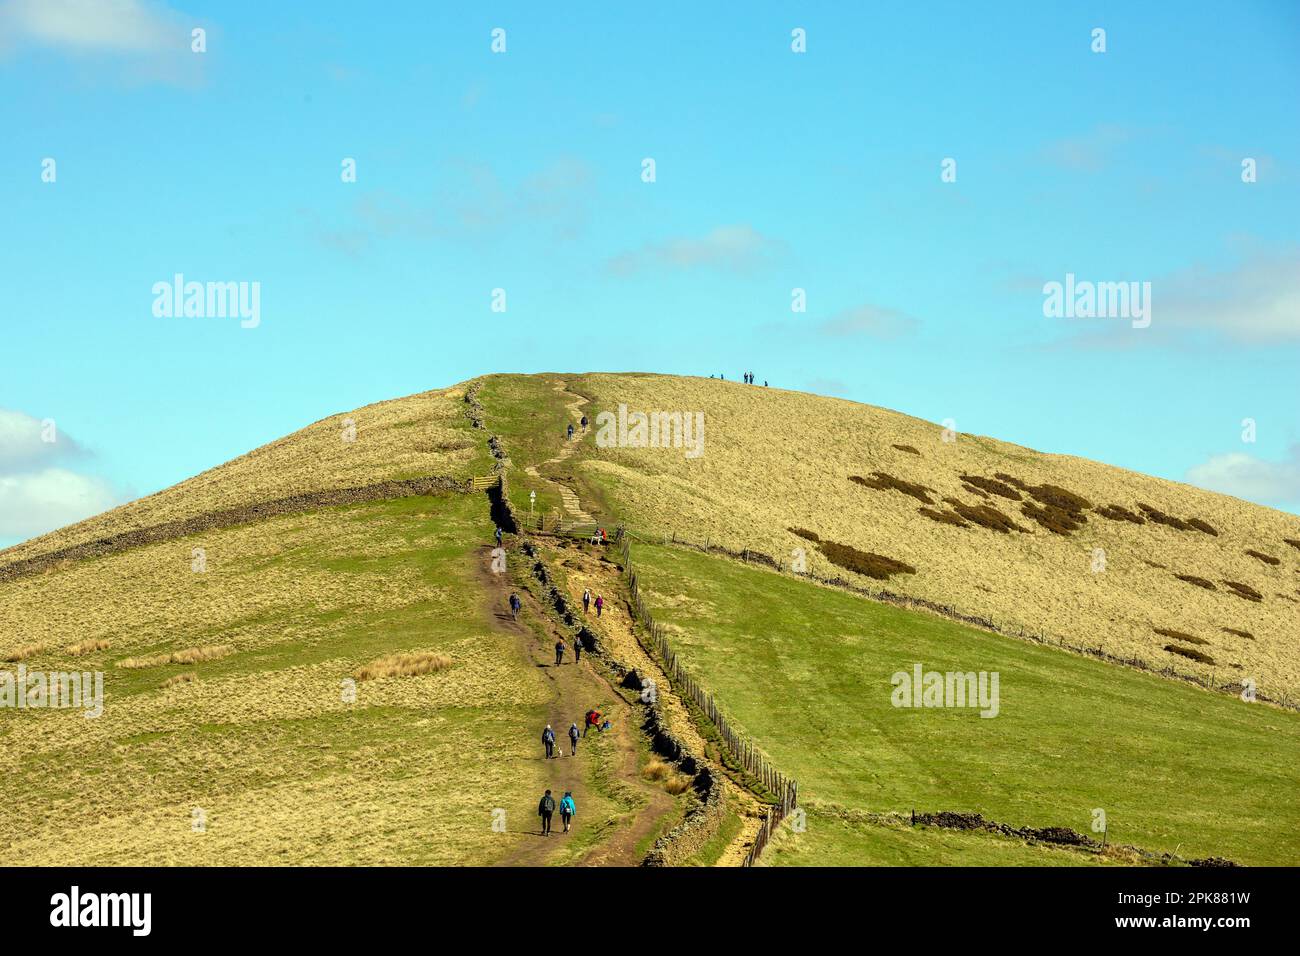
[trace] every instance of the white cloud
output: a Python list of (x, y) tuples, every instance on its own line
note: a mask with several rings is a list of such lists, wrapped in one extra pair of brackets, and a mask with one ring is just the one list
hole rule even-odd
[(89, 455), (78, 443), (49, 420), (39, 420), (22, 412), (0, 408), (0, 548), (51, 531), (121, 504), (126, 499), (105, 480), (71, 470), (66, 466)]
[(0, 54), (29, 47), (52, 50), (84, 60), (115, 64), (123, 78), (136, 83), (156, 81), (192, 85), (199, 80), (207, 54), (195, 54), (191, 49), (191, 32), (200, 22), (153, 0), (0, 0)]
[(1300, 250), (1290, 249), (1285, 251), (1255, 254), (1231, 268), (1217, 271), (1197, 266), (1171, 276), (1165, 281), (1153, 283), (1154, 304), (1172, 325), (1217, 331), (1232, 340), (1243, 343), (1300, 342)]
[(864, 304), (838, 313), (816, 327), (821, 335), (833, 337), (844, 337), (863, 336), (882, 339), (894, 339), (916, 330), (920, 323), (916, 318), (900, 311), (868, 304)]
[(1235, 452), (1212, 456), (1206, 461), (1189, 469), (1187, 473), (1187, 481), (1196, 486), (1264, 504), (1279, 505), (1300, 502), (1300, 444), (1290, 446), (1285, 460), (1277, 462), (1268, 461), (1242, 452)]
[(81, 454), (82, 450), (77, 443), (57, 430), (57, 423), (47, 420), (40, 420), (20, 412), (0, 408), (0, 474), (28, 469), (52, 462), (57, 459)]
[[(1047, 346), (1090, 349), (1169, 348), (1292, 346), (1300, 345), (1300, 247), (1266, 248), (1254, 242), (1234, 264), (1215, 268), (1198, 265), (1151, 279), (1151, 326), (1134, 330), (1127, 321), (1100, 320), (1089, 325)], [(1142, 276), (1116, 276), (1113, 281), (1143, 280)]]
[(188, 30), (178, 33), (176, 14), (157, 4), (147, 4), (134, 0), (9, 0), (0, 6), (0, 36), (47, 46), (77, 51), (139, 52), (161, 50), (178, 42), (188, 45)]
[(24, 540), (81, 520), (109, 509), (121, 502), (106, 481), (59, 468), (48, 468), (40, 471), (13, 475), (0, 475), (0, 539)]
[(764, 236), (748, 225), (728, 225), (717, 227), (702, 237), (682, 237), (645, 245), (640, 250), (624, 253), (609, 260), (607, 267), (614, 274), (626, 276), (653, 269), (676, 271), (704, 268), (737, 273), (749, 273), (771, 263), (783, 249), (782, 243)]

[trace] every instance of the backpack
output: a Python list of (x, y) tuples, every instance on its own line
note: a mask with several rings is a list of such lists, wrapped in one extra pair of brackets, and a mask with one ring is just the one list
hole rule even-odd
[(541, 803), (542, 810), (547, 813), (553, 813), (555, 809), (555, 802), (551, 796), (544, 796)]

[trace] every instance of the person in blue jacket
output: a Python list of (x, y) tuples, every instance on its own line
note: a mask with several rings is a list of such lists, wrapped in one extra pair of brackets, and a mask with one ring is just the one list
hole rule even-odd
[(576, 812), (576, 806), (572, 796), (571, 791), (566, 791), (561, 801), (559, 806), (564, 832), (569, 832), (572, 819)]

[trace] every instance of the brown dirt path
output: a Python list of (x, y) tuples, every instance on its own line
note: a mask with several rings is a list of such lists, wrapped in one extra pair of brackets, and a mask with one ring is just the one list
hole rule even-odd
[[(564, 405), (569, 412), (575, 426), (574, 438), (564, 442), (557, 456), (543, 461), (542, 466), (563, 462), (573, 455), (585, 434), (580, 427), (582, 408), (587, 402), (586, 398), (567, 391), (564, 381), (557, 381), (553, 386), (555, 391), (569, 396), (574, 400)], [(524, 472), (535, 479), (549, 482), (556, 487), (560, 495), (562, 505), (569, 519), (581, 523), (590, 523), (594, 521), (593, 517), (582, 509), (578, 496), (564, 484), (544, 478), (538, 473), (538, 466), (527, 465)]]
[[(667, 676), (635, 637), (633, 613), (622, 588), (621, 573), (616, 565), (600, 561), (593, 547), (575, 544), (574, 553), (582, 556), (575, 567), (566, 565), (570, 597), (575, 607), (580, 607), (583, 588), (591, 587), (593, 594), (606, 594), (606, 602), (601, 621), (596, 623), (594, 608), (587, 621), (614, 657), (639, 673), (652, 676), (660, 690), (659, 698), (670, 730), (703, 760), (706, 752), (705, 743), (692, 721), (683, 702), (673, 693)], [(761, 825), (762, 805), (751, 793), (731, 780), (717, 765), (712, 764), (717, 776), (723, 781), (729, 807), (740, 815), (742, 827), (716, 863), (720, 866), (739, 866), (743, 861)], [(564, 484), (541, 476), (536, 466), (528, 465), (524, 470), (530, 477), (549, 482), (559, 491), (565, 512), (572, 521), (589, 522), (594, 520), (581, 506), (578, 496)], [(554, 391), (572, 399), (564, 405), (577, 426), (588, 399), (567, 390), (567, 383), (561, 379), (553, 383)], [(545, 461), (543, 465), (561, 462), (572, 456), (585, 434), (578, 429), (573, 440), (564, 442), (557, 456)], [(611, 600), (612, 595), (620, 595), (619, 600)]]
[[(569, 596), (575, 608), (580, 608), (583, 590), (590, 587), (593, 597), (604, 594), (606, 603), (598, 620), (593, 606), (586, 619), (587, 624), (613, 656), (624, 664), (653, 679), (668, 728), (693, 752), (702, 757), (706, 752), (705, 742), (681, 700), (673, 691), (669, 679), (657, 662), (646, 652), (635, 635), (633, 613), (623, 586), (621, 573), (617, 566), (602, 560), (598, 547), (573, 542), (558, 551), (557, 557), (566, 577)], [(737, 784), (713, 765), (723, 783), (731, 808), (741, 816), (742, 824), (740, 831), (717, 862), (718, 866), (740, 866), (761, 824), (762, 805), (750, 792)]]
[[(547, 681), (551, 692), (546, 718), (536, 729), (533, 759), (546, 765), (545, 788), (550, 788), (557, 803), (567, 789), (572, 792), (578, 810), (573, 826), (608, 824), (609, 835), (574, 862), (578, 865), (634, 866), (642, 861), (636, 845), (655, 828), (662, 816), (672, 810), (675, 802), (665, 791), (641, 778), (636, 725), (638, 715), (614, 686), (587, 660), (575, 663), (569, 651), (560, 667), (554, 666), (554, 645), (558, 634), (530, 592), (513, 586), (509, 575), (490, 573), (490, 545), (480, 549), (480, 577), (493, 626), (513, 636), (522, 666), (536, 667)], [(614, 727), (598, 739), (617, 775), (617, 786), (629, 789), (640, 807), (617, 815), (610, 821), (593, 821), (591, 812), (590, 784), (591, 765), (585, 761), (596, 741), (591, 736), (579, 742), (577, 757), (570, 756), (567, 730), (594, 703), (601, 704)], [(522, 828), (523, 840), (497, 864), (507, 866), (540, 866), (560, 861), (565, 854), (565, 839), (557, 812), (552, 837), (543, 838), (534, 805), (526, 809), (528, 824)], [(540, 738), (546, 721), (555, 729), (560, 757), (546, 760)], [(511, 619), (507, 598), (513, 588), (524, 603), (519, 622)], [(526, 621), (543, 622), (544, 640)]]

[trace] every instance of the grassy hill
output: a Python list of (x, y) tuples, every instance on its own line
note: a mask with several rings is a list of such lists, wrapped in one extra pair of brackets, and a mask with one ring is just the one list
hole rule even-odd
[(490, 471), (492, 456), (465, 416), (463, 385), (382, 402), (327, 418), (169, 488), (81, 522), (0, 551), (0, 570), (6, 565), (140, 529), (299, 495), (366, 486), (381, 482), (432, 476), (465, 478)]
[[(102, 672), (104, 712), (89, 720), (77, 709), (0, 708), (0, 839), (13, 860), (29, 864), (475, 864), (626, 861), (680, 803), (641, 782), (637, 762), (644, 749), (612, 689), (588, 667), (543, 668), (556, 638), (532, 601), (515, 624), (503, 608), (510, 587), (529, 595), (524, 564), (497, 578), (488, 571), (493, 527), (487, 495), (466, 493), (465, 477), (491, 471), (486, 432), (472, 428), (462, 387), (412, 396), (332, 417), (156, 495), (0, 554), (0, 672)], [(586, 743), (580, 760), (544, 761), (538, 737), (547, 721), (563, 729), (590, 705), (614, 716), (619, 727)], [(545, 786), (578, 794), (582, 825), (565, 841), (543, 841), (534, 832), (536, 802)], [(417, 489), (383, 486), (367, 497), (331, 493), (430, 476), (452, 479)], [(162, 528), (162, 536), (140, 543), (132, 534)], [(75, 552), (47, 564), (30, 560), (70, 549)], [(355, 440), (344, 441), (344, 418), (355, 424)]]
[[(584, 510), (634, 527), (645, 597), (734, 721), (801, 782), (808, 832), (783, 832), (765, 857), (771, 863), (975, 863), (1025, 865), (1113, 862), (1012, 838), (905, 826), (889, 812), (971, 810), (1012, 825), (1088, 828), (1094, 808), (1106, 809), (1114, 842), (1257, 862), (1296, 862), (1297, 714), (971, 627), (662, 541), (673, 536), (769, 553), (786, 569), (802, 548), (811, 572), (891, 591), (1226, 683), (1252, 677), (1274, 695), (1296, 694), (1295, 586), (1300, 580), (1300, 522), (1278, 512), (1105, 466), (958, 434), (880, 408), (735, 383), (645, 375), (491, 376), (481, 382), (488, 428), (472, 428), (461, 385), (336, 415), (155, 495), (0, 553), (0, 670), (103, 671), (105, 715), (88, 721), (77, 711), (0, 709), (0, 839), (25, 863), (634, 863), (693, 800), (642, 777), (647, 747), (631, 719), (633, 700), (593, 666), (545, 667), (555, 635), (523, 561), (499, 578), (485, 570), (493, 523), (486, 495), (466, 493), (465, 479), (494, 467), (487, 436), (499, 435), (510, 457), (505, 472), (514, 507), (563, 514), (577, 492)], [(596, 447), (594, 428), (566, 447), (563, 429), (581, 409), (591, 419), (618, 408), (705, 413), (704, 454), (689, 459), (682, 448)], [(890, 675), (920, 662), (928, 669), (1001, 672), (1002, 710), (995, 720), (952, 711), (891, 708)], [(536, 737), (541, 724), (570, 721), (590, 704), (617, 716), (615, 733), (594, 739), (579, 762), (540, 761)], [(584, 824), (569, 842), (544, 843), (526, 833), (542, 786), (575, 787)], [(697, 859), (738, 858), (725, 844), (744, 824), (734, 813)], [(526, 596), (520, 623), (500, 612), (509, 589)], [(503, 832), (490, 825), (501, 807), (510, 822)]]
[[(594, 427), (561, 475), (595, 507), (645, 533), (757, 550), (788, 564), (803, 552), (810, 572), (926, 599), (1015, 630), (1022, 629), (1225, 684), (1251, 678), (1262, 693), (1296, 700), (1300, 687), (1300, 518), (1239, 500), (1075, 457), (1046, 454), (981, 436), (945, 433), (943, 427), (888, 410), (832, 398), (716, 380), (653, 375), (566, 376), (567, 387), (591, 399), (584, 409), (594, 424), (601, 411), (699, 411), (706, 418), (704, 453), (692, 460), (679, 448), (597, 447)], [(557, 405), (549, 376), (505, 378), (509, 388), (529, 393), (532, 406)]]
[[(1203, 674), (1257, 675), (1261, 685), (1286, 695), (1296, 663), (1292, 605), (1280, 592), (1299, 563), (1287, 553), (1300, 521), (1278, 512), (1083, 460), (1050, 456), (977, 437), (943, 441), (940, 428), (891, 412), (836, 400), (716, 381), (637, 375), (493, 376), (483, 389), (489, 424), (511, 452), (512, 497), (551, 493), (556, 482), (579, 492), (584, 509), (636, 530), (635, 558), (644, 597), (684, 660), (735, 723), (800, 783), (808, 831), (783, 830), (765, 859), (775, 864), (936, 863), (1031, 865), (1106, 861), (985, 834), (909, 828), (886, 816), (911, 810), (976, 812), (1016, 827), (1067, 827), (1090, 834), (1095, 809), (1106, 811), (1109, 840), (1187, 857), (1221, 855), (1244, 862), (1293, 864), (1300, 858), (1295, 811), (1300, 714), (1124, 667), (821, 586), (788, 574), (793, 552), (803, 547), (812, 572), (949, 605), (959, 612), (1054, 630), (1075, 642), (1164, 665), (1165, 643), (1221, 655)], [(999, 671), (1003, 710), (992, 720), (967, 710), (893, 708), (891, 676), (920, 662), (928, 671)], [(706, 412), (705, 453), (693, 461), (679, 448), (597, 447), (597, 415), (624, 403), (633, 409)], [(757, 548), (781, 559), (784, 574), (668, 542), (673, 537), (734, 549)], [(1171, 567), (1258, 585), (1260, 602), (1181, 581)], [(571, 455), (553, 462), (574, 395), (593, 425)], [(963, 527), (919, 512), (970, 514)], [(1166, 655), (1180, 673), (1198, 666), (1188, 658)], [(1106, 549), (1104, 570), (1093, 571), (1094, 547)], [(1249, 548), (1277, 558), (1276, 566), (1243, 553)], [(1186, 628), (1184, 641), (1153, 632)], [(538, 440), (537, 423), (554, 433), (550, 442)], [(994, 531), (998, 515), (1016, 527)], [(1229, 625), (1251, 636), (1211, 631)]]

